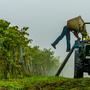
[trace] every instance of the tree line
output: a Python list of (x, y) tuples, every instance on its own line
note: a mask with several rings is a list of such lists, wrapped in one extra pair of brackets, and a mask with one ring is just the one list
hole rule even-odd
[(43, 48), (45, 49), (40, 49), (40, 47), (38, 46), (33, 46), (32, 48), (32, 40), (27, 37), (29, 37), (28, 30), (30, 28), (26, 27), (21, 28), (17, 26), (13, 26), (9, 23), (11, 22), (5, 21), (7, 20), (0, 19), (0, 76), (1, 80), (2, 78), (6, 79), (11, 78), (20, 78), (25, 76), (40, 75), (49, 75), (53, 74), (53, 73), (57, 68), (59, 64), (59, 57), (55, 57), (54, 54), (54, 52), (49, 49)]

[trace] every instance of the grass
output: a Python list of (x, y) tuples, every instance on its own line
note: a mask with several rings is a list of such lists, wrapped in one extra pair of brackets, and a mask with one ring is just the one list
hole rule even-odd
[(1, 86), (0, 90), (90, 90), (90, 78), (77, 79), (73, 79), (60, 77), (46, 77), (35, 76), (31, 77), (26, 77), (22, 79), (18, 79), (14, 80), (16, 79), (6, 80), (1, 80), (0, 83), (0, 88)]

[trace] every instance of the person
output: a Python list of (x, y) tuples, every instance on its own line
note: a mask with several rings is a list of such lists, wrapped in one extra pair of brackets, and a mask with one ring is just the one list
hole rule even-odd
[(61, 34), (62, 35), (59, 35), (55, 41), (51, 44), (54, 49), (56, 49), (56, 45), (58, 44), (60, 40), (62, 40), (63, 37), (66, 36), (67, 47), (66, 52), (69, 52), (71, 48), (70, 39), (70, 31), (74, 34), (76, 38), (80, 40), (80, 38), (78, 34), (77, 30), (73, 30), (69, 28), (68, 28), (67, 24), (66, 26), (64, 26), (63, 30)]
[[(81, 16), (79, 16), (73, 19), (69, 20), (69, 22), (73, 21), (74, 23), (72, 23), (73, 28), (70, 27), (69, 23), (66, 26), (64, 26), (63, 30), (60, 36), (60, 35), (56, 38), (56, 40), (51, 44), (54, 49), (56, 49), (56, 46), (59, 43), (60, 40), (62, 40), (63, 37), (66, 36), (66, 42), (67, 42), (67, 49), (66, 49), (66, 52), (69, 52), (71, 48), (71, 44), (70, 44), (70, 32), (72, 32), (77, 39), (80, 40), (80, 38), (78, 34), (80, 30), (79, 30), (83, 25), (80, 20), (83, 20), (81, 19)], [(82, 24), (81, 27), (79, 27), (81, 23)], [(78, 21), (80, 21), (80, 23), (77, 23)], [(80, 20), (79, 20), (80, 19)], [(71, 24), (71, 23), (70, 23)], [(74, 25), (73, 25), (74, 24)]]

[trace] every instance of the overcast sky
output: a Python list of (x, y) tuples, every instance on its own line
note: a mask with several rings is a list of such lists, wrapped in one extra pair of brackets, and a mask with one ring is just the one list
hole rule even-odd
[[(90, 21), (90, 0), (0, 0), (0, 18), (6, 19), (12, 23), (12, 25), (18, 25), (22, 27), (23, 26), (28, 26), (30, 31), (30, 38), (34, 39), (33, 40), (32, 44), (34, 45), (38, 45), (42, 48), (50, 48), (54, 51), (56, 55), (61, 57), (62, 60), (66, 54), (66, 38), (65, 38), (57, 45), (57, 49), (55, 50), (52, 48), (50, 44), (54, 41), (61, 32), (64, 25), (66, 25), (66, 21), (71, 18), (75, 17), (79, 15), (81, 15), (84, 20), (86, 21)], [(73, 45), (75, 38), (72, 33), (71, 36), (72, 36), (71, 41)]]

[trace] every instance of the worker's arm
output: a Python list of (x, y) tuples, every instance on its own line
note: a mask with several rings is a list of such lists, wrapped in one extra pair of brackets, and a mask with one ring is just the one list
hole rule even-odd
[(78, 32), (74, 31), (72, 31), (74, 35), (77, 39), (80, 39), (79, 35), (78, 37)]

